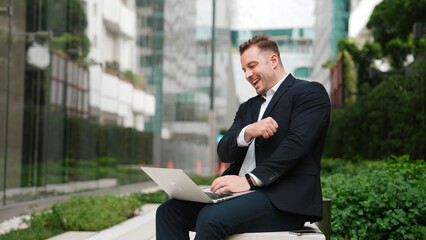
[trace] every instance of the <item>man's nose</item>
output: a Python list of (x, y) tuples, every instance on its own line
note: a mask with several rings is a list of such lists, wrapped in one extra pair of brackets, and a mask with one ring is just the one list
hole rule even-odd
[(250, 80), (250, 78), (253, 74), (251, 70), (247, 69), (245, 72), (245, 78), (248, 80)]

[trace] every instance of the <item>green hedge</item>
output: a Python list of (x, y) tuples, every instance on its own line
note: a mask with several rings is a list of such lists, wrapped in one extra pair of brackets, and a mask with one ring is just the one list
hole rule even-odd
[[(51, 183), (64, 183), (70, 181), (95, 180), (93, 179), (116, 177), (117, 166), (128, 165), (151, 164), (153, 159), (153, 132), (141, 132), (134, 129), (108, 125), (101, 125), (96, 122), (85, 119), (68, 116), (64, 116), (62, 112), (56, 110), (47, 112), (39, 118), (40, 134), (34, 137), (25, 138), (22, 165), (21, 186), (41, 186)], [(28, 108), (25, 113), (28, 118), (32, 118), (34, 109)], [(32, 132), (30, 128), (25, 132)]]
[(98, 157), (111, 157), (119, 159), (119, 164), (147, 164), (152, 163), (153, 132), (141, 132), (132, 128), (128, 128), (112, 125), (100, 125), (99, 123), (85, 119), (70, 117), (65, 117), (59, 112), (51, 112), (46, 115), (44, 127), (45, 129), (43, 137), (44, 154), (43, 158), (51, 160), (62, 159), (64, 155), (69, 158), (80, 159), (94, 159)]
[(332, 239), (426, 239), (426, 165), (424, 161), (409, 161), (405, 156), (391, 160), (381, 161), (366, 161), (353, 163), (342, 160), (325, 160), (323, 164), (325, 172), (322, 180), (324, 196), (332, 199)]

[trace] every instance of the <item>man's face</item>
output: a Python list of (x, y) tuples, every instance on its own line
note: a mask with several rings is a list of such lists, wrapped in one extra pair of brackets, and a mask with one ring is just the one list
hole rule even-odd
[(261, 51), (257, 46), (252, 46), (244, 52), (241, 56), (241, 63), (242, 69), (245, 74), (246, 79), (255, 89), (257, 94), (261, 95), (265, 95), (268, 90), (273, 87), (274, 83), (274, 76), (273, 78), (274, 70), (274, 66), (271, 60), (272, 52), (268, 51)]

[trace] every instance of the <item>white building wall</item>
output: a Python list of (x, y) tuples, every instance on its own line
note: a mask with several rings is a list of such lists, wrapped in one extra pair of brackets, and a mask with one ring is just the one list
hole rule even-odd
[[(131, 70), (135, 74), (137, 74), (136, 35), (136, 13), (134, 0), (128, 0), (124, 2), (120, 0), (85, 0), (86, 10), (88, 22), (87, 34), (91, 42), (91, 49), (88, 56), (90, 81), (90, 106), (93, 112), (97, 112), (100, 122), (105, 122), (105, 119), (116, 119), (116, 123), (122, 126), (129, 127), (133, 127), (139, 130), (144, 130), (145, 119), (154, 116), (155, 102), (155, 97), (141, 90), (137, 89), (129, 82), (125, 81), (114, 75), (104, 72), (106, 62), (115, 62), (119, 63), (121, 71)], [(143, 96), (142, 98), (134, 97), (139, 95)]]
[(103, 73), (105, 74), (102, 74), (101, 93), (101, 102), (100, 107), (101, 111), (116, 114), (118, 114), (118, 99), (119, 95), (117, 90), (119, 86), (119, 82), (118, 78), (112, 75)]
[(90, 41), (91, 45), (91, 49), (88, 56), (89, 61), (101, 63), (102, 55), (101, 47), (103, 42), (104, 34), (102, 26), (103, 17), (102, 10), (102, 4), (103, 0), (86, 0), (86, 11), (88, 22), (87, 31), (87, 35)]
[[(134, 6), (131, 8), (128, 6), (121, 4), (119, 9), (120, 11), (119, 13), (120, 17), (119, 22), (120, 30), (125, 36), (126, 37), (131, 39), (135, 39), (137, 35), (136, 32), (136, 12)], [(117, 10), (116, 8), (115, 11)]]
[(315, 35), (313, 59), (313, 68), (312, 79), (319, 82), (323, 84), (328, 92), (330, 92), (330, 70), (327, 68), (323, 68), (323, 64), (330, 60), (332, 56), (332, 48), (331, 43), (332, 37), (331, 35), (333, 23), (332, 22), (332, 8), (333, 10), (332, 0), (323, 0), (316, 3), (321, 2), (321, 4), (316, 4), (315, 15)]
[(314, 24), (315, 19), (313, 14), (308, 14), (314, 12), (315, 0), (265, 0), (261, 1), (257, 0), (231, 0), (233, 1), (228, 1), (231, 6), (232, 11), (231, 20), (231, 28), (234, 29), (246, 30), (259, 29), (280, 29), (297, 28), (311, 26)]
[(119, 103), (118, 115), (120, 116), (120, 121), (121, 119), (120, 125), (124, 126), (125, 127), (133, 127), (134, 118), (132, 108), (133, 94), (134, 88), (132, 84), (126, 81), (120, 81), (119, 84), (119, 95), (118, 99)]
[(102, 68), (98, 65), (96, 66), (91, 66), (89, 70), (89, 80), (90, 78), (89, 84), (90, 82), (89, 89), (90, 89), (89, 94), (90, 96), (89, 99), (90, 106), (99, 109), (101, 100), (101, 89), (100, 91), (101, 85), (101, 81), (103, 72)]
[(352, 0), (351, 5), (349, 23), (349, 31), (348, 33), (349, 37), (353, 38), (366, 40), (370, 38), (370, 34), (366, 26), (372, 12), (377, 4), (378, 4), (383, 0)]

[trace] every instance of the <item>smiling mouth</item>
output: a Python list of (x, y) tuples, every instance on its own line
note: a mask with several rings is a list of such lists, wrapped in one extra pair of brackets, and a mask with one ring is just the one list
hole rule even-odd
[(252, 85), (256, 88), (256, 87), (260, 80), (258, 78), (252, 81)]

